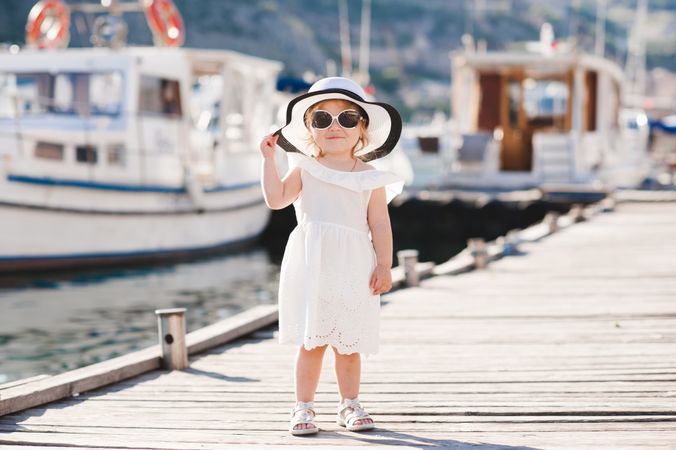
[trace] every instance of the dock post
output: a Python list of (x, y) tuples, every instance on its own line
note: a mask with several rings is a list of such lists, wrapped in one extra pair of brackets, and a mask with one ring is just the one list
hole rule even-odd
[(504, 244), (503, 251), (505, 255), (510, 255), (517, 254), (521, 251), (519, 249), (520, 235), (518, 230), (510, 230), (506, 235), (504, 240)]
[(560, 214), (557, 212), (548, 212), (545, 217), (543, 221), (548, 228), (549, 234), (555, 233), (558, 229), (558, 221)]
[(162, 365), (164, 369), (177, 370), (188, 368), (188, 355), (185, 338), (186, 331), (185, 320), (186, 308), (174, 308), (172, 309), (161, 309), (154, 311), (158, 318), (158, 326), (159, 340), (162, 351)]
[(578, 223), (583, 221), (585, 220), (584, 211), (584, 206), (579, 204), (575, 204), (571, 207), (570, 214), (570, 215), (574, 223)]
[(486, 245), (485, 240), (480, 238), (470, 238), (467, 245), (474, 262), (474, 266), (478, 269), (484, 269), (488, 264), (488, 253)]
[(418, 250), (412, 249), (407, 250), (401, 250), (397, 252), (398, 261), (400, 266), (403, 267), (405, 276), (405, 282), (407, 286), (419, 286), (419, 277), (416, 268), (419, 253)]
[(600, 202), (600, 211), (603, 212), (613, 212), (615, 209), (616, 203), (615, 198), (609, 195)]

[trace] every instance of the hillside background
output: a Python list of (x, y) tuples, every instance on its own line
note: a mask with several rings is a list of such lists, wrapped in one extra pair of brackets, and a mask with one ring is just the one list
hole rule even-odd
[[(556, 1), (552, 0), (372, 0), (370, 73), (378, 98), (395, 103), (409, 119), (415, 111), (424, 115), (436, 110), (449, 111), (450, 51), (459, 47), (462, 34), (469, 31), (477, 39), (484, 39), (489, 50), (502, 49), (506, 42), (538, 39), (540, 25), (546, 21), (552, 23), (557, 37), (576, 36), (579, 47), (591, 51), (594, 45), (596, 2), (589, 0)], [(186, 46), (234, 50), (283, 61), (287, 75), (325, 75), (329, 59), (340, 67), (338, 0), (174, 0), (185, 19), (187, 31)], [(650, 0), (647, 31), (647, 66), (651, 72), (673, 84), (676, 70), (676, 0)], [(634, 19), (635, 0), (609, 0), (606, 29), (606, 55), (623, 66), (626, 57), (628, 28)], [(0, 0), (0, 42), (23, 44), (25, 21), (34, 0)], [(150, 44), (152, 37), (141, 14), (126, 17), (130, 27), (129, 43)], [(353, 59), (357, 60), (360, 28), (361, 0), (348, 0)], [(78, 35), (74, 24), (71, 28), (71, 46), (88, 45), (86, 36)]]

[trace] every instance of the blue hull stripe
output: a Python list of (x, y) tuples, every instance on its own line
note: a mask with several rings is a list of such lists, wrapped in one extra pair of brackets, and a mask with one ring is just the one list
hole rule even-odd
[[(47, 177), (33, 177), (18, 175), (7, 175), (8, 181), (34, 184), (48, 186), (62, 186), (101, 190), (135, 192), (149, 192), (179, 194), (184, 194), (188, 191), (183, 187), (170, 187), (158, 185), (134, 185), (96, 182), (77, 180), (58, 179)], [(260, 181), (253, 181), (251, 182), (228, 185), (218, 185), (214, 187), (205, 189), (204, 192), (209, 193), (245, 189), (258, 185)]]

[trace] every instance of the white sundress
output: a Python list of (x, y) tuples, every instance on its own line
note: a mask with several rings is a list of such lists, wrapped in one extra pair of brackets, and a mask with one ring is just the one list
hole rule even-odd
[(301, 166), (302, 191), (293, 204), (298, 224), (289, 236), (281, 265), (279, 288), (279, 343), (302, 345), (308, 350), (326, 344), (332, 345), (342, 354), (354, 353), (377, 354), (379, 342), (380, 295), (373, 295), (369, 287), (369, 281), (376, 264), (376, 258), (367, 221), (367, 207), (372, 189), (385, 187), (387, 202), (403, 190), (403, 178), (392, 172), (372, 169), (358, 172), (345, 172), (326, 167), (313, 158), (302, 154), (287, 153), (290, 167)]

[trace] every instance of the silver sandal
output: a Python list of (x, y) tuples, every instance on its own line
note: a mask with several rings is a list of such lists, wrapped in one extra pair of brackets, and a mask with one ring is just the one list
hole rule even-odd
[[(305, 435), (318, 433), (319, 429), (312, 421), (315, 418), (316, 414), (314, 410), (314, 401), (307, 402), (297, 401), (291, 414), (291, 418), (289, 430), (292, 435)], [(308, 424), (312, 425), (311, 427), (295, 429), (293, 428), (299, 424)]]
[[(338, 406), (337, 424), (346, 428), (350, 431), (362, 431), (374, 429), (375, 425), (372, 418), (368, 415), (360, 404), (358, 398), (353, 399), (346, 399), (341, 403)], [(355, 424), (358, 420), (372, 419), (372, 423)], [(348, 409), (352, 409), (353, 410), (343, 415), (343, 412)]]

